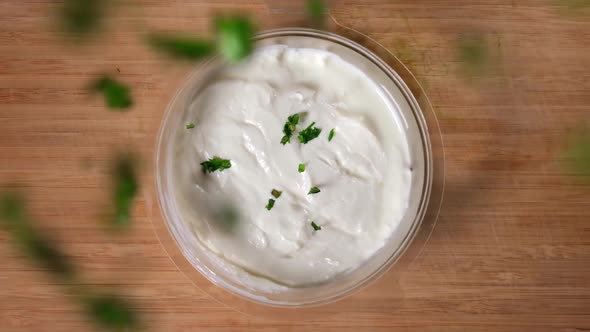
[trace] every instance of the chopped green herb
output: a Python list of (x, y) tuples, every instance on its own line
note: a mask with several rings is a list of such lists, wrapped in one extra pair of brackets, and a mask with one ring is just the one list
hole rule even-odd
[(308, 195), (311, 194), (316, 194), (320, 192), (320, 189), (319, 188), (314, 186), (315, 187), (313, 187), (309, 190)]
[(298, 167), (298, 172), (301, 173), (305, 172), (306, 168), (305, 164), (299, 164)]
[(217, 47), (220, 53), (228, 60), (232, 62), (236, 62), (244, 58), (250, 54), (253, 48), (253, 44), (252, 39), (254, 35), (255, 28), (248, 18), (239, 16), (218, 16), (215, 20), (215, 26), (217, 34)]
[(285, 145), (286, 143), (290, 143), (290, 140), (293, 134), (296, 129), (296, 127), (299, 122), (300, 117), (298, 113), (292, 115), (290, 115), (284, 125), (283, 131), (284, 135), (282, 139), (281, 140), (281, 144)]
[(475, 34), (467, 34), (459, 37), (457, 46), (458, 50), (458, 60), (467, 72), (476, 73), (483, 71), (490, 60), (489, 48), (484, 35), (473, 33)]
[(275, 189), (274, 188), (271, 192), (272, 196), (276, 198), (279, 198), (281, 195), (282, 193), (283, 192)]
[(190, 123), (186, 125), (186, 129), (191, 129), (195, 128), (195, 124), (194, 123)]
[(185, 36), (171, 36), (159, 34), (153, 34), (148, 37), (149, 44), (155, 49), (170, 56), (181, 59), (192, 60), (196, 60), (201, 59), (214, 53), (215, 49), (215, 45), (211, 42), (196, 38)]
[(104, 96), (107, 106), (113, 109), (117, 109), (122, 110), (126, 109), (132, 106), (133, 102), (131, 96), (129, 87), (107, 76), (103, 76), (94, 83), (94, 88), (97, 92), (101, 92)]
[(315, 122), (312, 122), (308, 127), (303, 130), (299, 132), (298, 137), (299, 141), (304, 144), (306, 144), (310, 141), (318, 137), (323, 129), (315, 127), (314, 128)]
[(268, 202), (267, 206), (266, 204), (266, 209), (269, 210), (271, 210), (273, 207), (275, 203), (275, 200), (273, 199), (269, 199)]
[(575, 138), (575, 140), (565, 151), (564, 155), (567, 168), (572, 174), (580, 177), (580, 179), (590, 181), (590, 132), (585, 134), (578, 134), (579, 136)]
[(239, 210), (232, 205), (227, 203), (223, 203), (215, 207), (213, 211), (213, 220), (216, 224), (222, 231), (231, 233), (235, 231), (239, 223), (240, 218), (240, 214)]
[(322, 227), (318, 225), (314, 222), (312, 220), (311, 225), (313, 227), (314, 231), (317, 231), (322, 229)]
[(223, 159), (219, 157), (215, 157), (201, 163), (199, 164), (203, 167), (202, 168), (203, 173), (211, 173), (215, 171), (222, 171), (231, 167), (231, 161), (226, 159)]
[(115, 213), (114, 224), (118, 226), (127, 226), (130, 221), (131, 210), (133, 201), (138, 192), (139, 186), (134, 167), (135, 167), (134, 162), (132, 158), (124, 155), (118, 158), (114, 167), (112, 176), (113, 180), (113, 202), (115, 209)]
[(308, 0), (306, 5), (306, 9), (309, 16), (313, 25), (318, 28), (322, 28), (324, 25), (324, 21), (326, 10), (326, 5), (323, 0)]
[(335, 128), (331, 129), (330, 133), (329, 131), (328, 141), (331, 141), (333, 138), (335, 133), (335, 129), (333, 129)]
[(123, 299), (113, 295), (94, 295), (86, 300), (87, 311), (94, 321), (106, 328), (116, 330), (124, 330), (131, 329), (137, 326), (139, 322), (138, 319), (137, 314), (133, 307)]

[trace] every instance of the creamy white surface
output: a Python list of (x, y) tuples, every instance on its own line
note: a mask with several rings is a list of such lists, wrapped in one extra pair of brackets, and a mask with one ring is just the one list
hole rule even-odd
[[(179, 129), (173, 157), (175, 194), (182, 219), (192, 224), (194, 233), (205, 246), (220, 258), (220, 264), (284, 286), (299, 287), (329, 280), (341, 273), (357, 267), (380, 248), (396, 228), (403, 216), (408, 204), (412, 175), (408, 149), (401, 122), (395, 113), (395, 105), (390, 104), (379, 87), (360, 71), (334, 54), (324, 51), (273, 46), (259, 50), (244, 63), (226, 69), (212, 80), (195, 98), (185, 115), (184, 122), (197, 125), (191, 130)], [(322, 135), (306, 144), (301, 144), (294, 133), (290, 144), (281, 145), (282, 130), (287, 117), (295, 113), (303, 113), (297, 130), (305, 128), (314, 120)], [(222, 204), (230, 204), (240, 211), (238, 227), (233, 233), (220, 230), (210, 213)], [(199, 163), (214, 156), (230, 159), (233, 167), (222, 172), (203, 174)], [(271, 210), (264, 209), (273, 189), (284, 191)], [(312, 186), (320, 187), (321, 193), (307, 195)], [(335, 127), (335, 138), (329, 143), (327, 134)], [(298, 163), (306, 163), (306, 172), (298, 173)], [(310, 221), (322, 226), (322, 230), (314, 232)]]

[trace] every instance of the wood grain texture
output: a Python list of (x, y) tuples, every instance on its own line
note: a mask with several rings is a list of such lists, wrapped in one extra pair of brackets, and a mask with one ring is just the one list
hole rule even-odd
[[(174, 65), (147, 50), (140, 35), (148, 29), (209, 33), (209, 15), (217, 11), (241, 9), (259, 17), (262, 26), (283, 8), (279, 1), (230, 1), (136, 1), (118, 6), (95, 43), (74, 47), (59, 36), (52, 19), (58, 1), (4, 0), (0, 4), (0, 184), (20, 183), (29, 195), (32, 212), (40, 227), (60, 242), (80, 268), (89, 284), (120, 290), (137, 303), (150, 331), (507, 331), (590, 331), (590, 187), (563, 173), (561, 152), (573, 132), (590, 117), (590, 16), (554, 7), (555, 1), (463, 0), (390, 1), (386, 0), (332, 1), (331, 14), (339, 23), (361, 31), (383, 44), (408, 64), (423, 85), (439, 117), (446, 154), (446, 189), (441, 215), (428, 243), (394, 285), (385, 278), (352, 298), (355, 307), (312, 320), (285, 321), (248, 317), (216, 302), (190, 282), (172, 262), (160, 244), (151, 221), (154, 207), (149, 166), (143, 169), (143, 193), (134, 208), (134, 224), (129, 234), (114, 236), (106, 232), (100, 220), (109, 195), (108, 166), (117, 149), (128, 146), (139, 150), (144, 161), (151, 162), (155, 133), (166, 103), (188, 66)], [(62, 287), (33, 266), (14, 249), (5, 233), (0, 232), (0, 331), (85, 331), (94, 330)], [(455, 46), (459, 35), (475, 31), (483, 33), (492, 41), (499, 60), (479, 79), (461, 74)], [(88, 94), (86, 86), (96, 73), (115, 72), (120, 69), (119, 77), (132, 85), (136, 106), (128, 113), (108, 112), (97, 97)]]

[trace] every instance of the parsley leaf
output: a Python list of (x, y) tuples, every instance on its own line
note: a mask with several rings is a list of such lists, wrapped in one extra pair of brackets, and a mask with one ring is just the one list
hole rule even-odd
[(215, 171), (222, 171), (231, 167), (231, 161), (226, 159), (223, 159), (219, 157), (215, 157), (201, 163), (199, 164), (203, 167), (202, 168), (203, 173), (211, 173)]
[(322, 28), (324, 25), (324, 16), (326, 13), (326, 5), (323, 0), (308, 0), (306, 4), (306, 9), (309, 16), (313, 24), (317, 28)]
[(322, 227), (318, 225), (314, 222), (312, 220), (311, 225), (313, 227), (314, 231), (317, 231), (322, 229)]
[(219, 51), (225, 58), (231, 62), (236, 62), (244, 58), (250, 54), (253, 48), (253, 44), (252, 40), (255, 28), (249, 19), (241, 16), (218, 16), (215, 20), (215, 26), (217, 34), (217, 47)]
[(69, 32), (80, 35), (87, 35), (88, 33), (96, 31), (99, 27), (104, 15), (104, 12), (108, 4), (108, 1), (102, 0), (67, 0), (64, 1), (60, 10), (60, 17), (63, 29)]
[(320, 192), (320, 189), (319, 188), (314, 186), (315, 187), (313, 187), (309, 190), (308, 195), (311, 194), (316, 194)]
[(128, 302), (119, 297), (112, 295), (94, 295), (86, 299), (86, 309), (96, 322), (106, 328), (111, 328), (115, 330), (125, 330), (136, 327), (139, 323), (136, 311), (132, 307)]
[(266, 204), (266, 209), (269, 210), (271, 210), (273, 207), (275, 203), (275, 200), (273, 199), (269, 199), (268, 202), (267, 206)]
[(290, 143), (290, 140), (295, 130), (300, 118), (298, 113), (297, 113), (288, 117), (288, 118), (284, 126), (283, 131), (284, 135), (281, 140), (281, 144), (285, 145), (286, 143)]
[(276, 198), (279, 198), (281, 195), (282, 193), (283, 192), (275, 189), (274, 188), (271, 192), (272, 196)]
[(305, 164), (302, 163), (298, 165), (298, 172), (301, 173), (305, 172), (306, 167)]
[(186, 129), (191, 129), (195, 128), (195, 124), (194, 123), (190, 123), (186, 125)]
[(331, 129), (330, 133), (329, 131), (328, 141), (331, 141), (333, 138), (335, 133), (335, 129), (333, 129), (335, 128)]
[(103, 77), (97, 80), (94, 85), (94, 89), (98, 92), (101, 92), (104, 96), (107, 106), (113, 109), (118, 109), (123, 110), (128, 108), (132, 106), (133, 102), (131, 96), (129, 87), (124, 84), (117, 81), (107, 76), (103, 76)]
[(315, 122), (312, 122), (308, 127), (303, 130), (299, 132), (298, 137), (299, 141), (304, 144), (306, 144), (310, 141), (318, 137), (323, 129), (315, 127), (314, 128)]
[(213, 43), (201, 39), (185, 36), (171, 36), (160, 34), (153, 34), (148, 37), (149, 44), (155, 49), (175, 58), (190, 60), (197, 60), (212, 54), (214, 53), (215, 47)]
[(128, 225), (130, 221), (131, 209), (133, 201), (139, 189), (137, 177), (135, 173), (133, 159), (127, 156), (121, 156), (116, 162), (112, 172), (113, 186), (113, 203), (115, 210), (114, 224), (120, 226), (124, 226)]
[(5, 228), (24, 252), (36, 263), (55, 275), (68, 280), (74, 276), (74, 267), (68, 259), (50, 239), (46, 237), (39, 231), (35, 230), (26, 212), (26, 207), (23, 197), (17, 192), (4, 192), (0, 194), (0, 226)]

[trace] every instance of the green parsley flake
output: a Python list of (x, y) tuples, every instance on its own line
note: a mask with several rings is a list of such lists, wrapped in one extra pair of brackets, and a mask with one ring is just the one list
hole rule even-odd
[(255, 28), (252, 22), (247, 17), (237, 16), (219, 16), (215, 18), (215, 25), (217, 37), (217, 46), (218, 50), (225, 58), (231, 62), (237, 62), (248, 56), (253, 49), (253, 37), (255, 33)]
[(298, 113), (297, 113), (288, 117), (287, 121), (284, 126), (283, 131), (284, 135), (282, 139), (281, 140), (281, 144), (285, 145), (286, 143), (290, 143), (290, 140), (295, 130), (300, 118)]
[(298, 137), (299, 141), (304, 144), (306, 144), (310, 141), (318, 137), (323, 129), (315, 127), (314, 128), (315, 122), (312, 122), (308, 127), (303, 130), (299, 132)]
[(194, 123), (190, 123), (186, 125), (186, 129), (192, 129), (196, 126), (195, 125)]
[(215, 157), (213, 158), (208, 160), (201, 163), (199, 164), (203, 167), (202, 168), (203, 173), (211, 173), (215, 171), (222, 171), (231, 167), (231, 161), (226, 159), (223, 159), (219, 157)]
[(201, 39), (187, 36), (177, 35), (152, 34), (148, 38), (149, 44), (155, 49), (172, 57), (189, 60), (199, 60), (214, 53), (215, 49), (214, 43)]
[(129, 108), (133, 105), (133, 101), (131, 95), (130, 88), (126, 85), (111, 78), (107, 76), (104, 76), (99, 79), (95, 81), (94, 86), (95, 91), (102, 93), (104, 97), (106, 105), (111, 109), (120, 110), (125, 110)]
[(275, 200), (273, 199), (269, 199), (268, 202), (267, 206), (266, 204), (266, 209), (270, 211), (273, 207), (275, 203)]
[(274, 188), (271, 192), (272, 196), (276, 198), (279, 198), (281, 195), (282, 193), (283, 192), (275, 189)]
[(330, 133), (329, 131), (328, 141), (331, 141), (333, 138), (335, 133), (335, 129), (333, 129), (335, 128), (331, 129)]
[(311, 194), (316, 194), (320, 192), (320, 189), (314, 186), (315, 187), (313, 187), (309, 190), (308, 195)]
[(318, 225), (314, 222), (312, 220), (311, 225), (313, 227), (314, 231), (317, 231), (322, 229), (322, 227)]
[(305, 164), (302, 163), (298, 165), (298, 172), (301, 173), (305, 172), (306, 167)]

